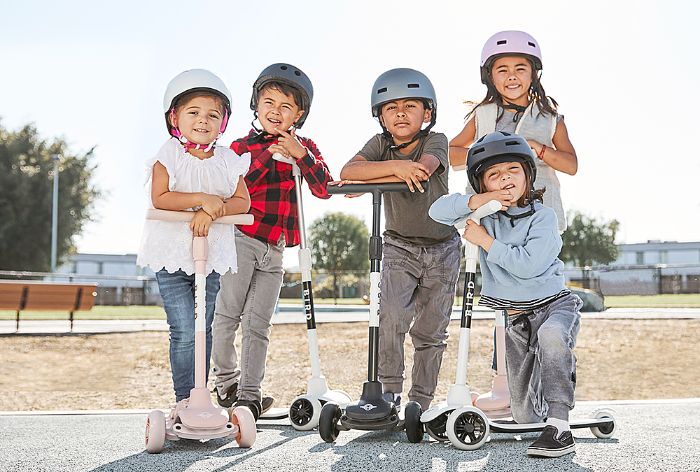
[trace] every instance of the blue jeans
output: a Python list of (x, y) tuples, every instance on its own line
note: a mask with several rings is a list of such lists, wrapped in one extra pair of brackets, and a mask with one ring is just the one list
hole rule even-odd
[[(163, 269), (156, 273), (156, 277), (166, 313), (170, 336), (170, 361), (174, 388), (177, 402), (190, 396), (190, 390), (194, 388), (195, 354), (194, 346), (195, 342), (194, 290), (195, 276), (186, 274), (180, 270), (174, 273), (169, 273)], [(219, 273), (213, 272), (206, 277), (206, 372), (208, 377), (211, 349), (212, 329), (215, 301), (220, 286)]]

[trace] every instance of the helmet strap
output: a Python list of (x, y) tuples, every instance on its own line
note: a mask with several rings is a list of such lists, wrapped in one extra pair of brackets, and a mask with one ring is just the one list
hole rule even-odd
[(513, 117), (513, 122), (518, 122), (523, 114), (526, 110), (528, 106), (522, 106), (511, 102), (507, 100), (501, 99), (501, 105), (504, 109), (515, 110), (515, 113)]
[(507, 211), (502, 210), (498, 212), (509, 218), (512, 227), (516, 226), (515, 225), (515, 220), (528, 217), (535, 213), (535, 208), (534, 201), (530, 201), (530, 208), (528, 211), (514, 215), (509, 214)]

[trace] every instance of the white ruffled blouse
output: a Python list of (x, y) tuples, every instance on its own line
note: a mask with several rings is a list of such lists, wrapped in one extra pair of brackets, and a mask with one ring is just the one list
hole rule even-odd
[[(200, 159), (186, 152), (177, 139), (171, 138), (161, 148), (157, 154), (146, 162), (148, 178), (146, 186), (150, 203), (153, 164), (158, 160), (166, 169), (169, 176), (169, 190), (187, 193), (202, 192), (229, 199), (235, 193), (239, 178), (247, 173), (250, 163), (250, 152), (239, 156), (229, 148), (222, 146), (215, 146), (213, 156), (206, 159)], [(193, 235), (188, 222), (176, 222), (152, 220), (145, 220), (141, 243), (137, 258), (137, 265), (144, 267), (149, 266), (155, 273), (163, 268), (170, 273), (181, 270), (189, 275), (194, 273), (192, 250)], [(234, 274), (237, 270), (237, 262), (234, 232), (234, 226), (226, 224), (212, 224), (209, 229), (208, 240), (209, 247), (206, 274), (212, 271), (223, 274), (230, 269)], [(200, 207), (190, 209), (195, 211)]]

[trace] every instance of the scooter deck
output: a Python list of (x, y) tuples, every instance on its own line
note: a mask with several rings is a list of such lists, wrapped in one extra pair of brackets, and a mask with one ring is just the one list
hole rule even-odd
[[(512, 433), (541, 432), (547, 425), (544, 423), (526, 423), (520, 424), (512, 422), (499, 422), (489, 421), (490, 431), (494, 433)], [(598, 419), (592, 418), (586, 418), (571, 421), (569, 425), (571, 429), (580, 429), (605, 426), (615, 422), (610, 418), (602, 418)]]
[(259, 420), (276, 420), (283, 419), (288, 417), (289, 409), (285, 408), (277, 407), (279, 408), (272, 408), (260, 416)]

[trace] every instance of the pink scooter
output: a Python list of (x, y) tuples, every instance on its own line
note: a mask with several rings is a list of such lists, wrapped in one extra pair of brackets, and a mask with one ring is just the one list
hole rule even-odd
[[(162, 451), (166, 439), (176, 441), (184, 438), (205, 441), (216, 438), (233, 437), (240, 447), (249, 448), (255, 443), (257, 429), (252, 412), (247, 407), (238, 407), (231, 409), (230, 414), (226, 409), (213, 405), (210, 391), (206, 386), (206, 328), (205, 324), (206, 314), (206, 276), (205, 271), (208, 254), (208, 243), (206, 237), (193, 237), (193, 257), (195, 268), (195, 386), (191, 391), (189, 400), (184, 407), (173, 408), (167, 418), (162, 410), (153, 410), (149, 415), (146, 423), (145, 442), (147, 453), (158, 453)], [(188, 211), (169, 211), (152, 209), (147, 212), (147, 219), (189, 222), (194, 214)], [(213, 224), (232, 224), (247, 225), (253, 223), (253, 216), (246, 214), (219, 217)]]
[(496, 374), (492, 380), (492, 388), (490, 392), (479, 395), (473, 405), (484, 412), (489, 419), (499, 419), (511, 417), (510, 404), (510, 395), (505, 367), (505, 326), (506, 312), (497, 309), (495, 316), (496, 362)]

